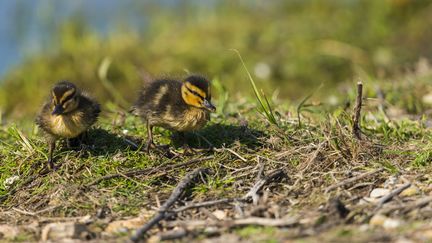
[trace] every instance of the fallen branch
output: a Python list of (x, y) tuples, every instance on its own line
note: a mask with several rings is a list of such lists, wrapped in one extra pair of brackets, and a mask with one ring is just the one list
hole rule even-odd
[(362, 103), (363, 97), (362, 98), (363, 90), (363, 85), (361, 81), (360, 80), (357, 84), (357, 91), (356, 104), (354, 110), (353, 119), (352, 132), (355, 137), (360, 140), (361, 140), (361, 131), (359, 123), (360, 122), (361, 112)]
[(186, 230), (182, 228), (180, 229), (173, 230), (162, 232), (156, 235), (151, 237), (149, 240), (149, 242), (159, 242), (169, 240), (173, 240), (180, 239), (188, 235), (188, 231), (186, 231)]
[(376, 210), (380, 209), (385, 203), (391, 200), (394, 196), (398, 195), (403, 191), (410, 187), (411, 185), (411, 183), (407, 183), (393, 190), (388, 194), (380, 199), (376, 208)]
[(131, 242), (138, 242), (152, 227), (165, 218), (169, 208), (178, 200), (179, 200), (183, 193), (189, 186), (193, 181), (196, 178), (200, 175), (209, 171), (205, 168), (198, 168), (191, 172), (186, 175), (173, 191), (172, 193), (165, 203), (160, 207), (159, 211), (153, 218), (140, 228), (137, 230), (136, 234), (131, 237)]
[(335, 189), (343, 186), (348, 185), (354, 182), (362, 179), (377, 173), (384, 171), (384, 170), (385, 169), (381, 168), (376, 170), (366, 172), (359, 175), (342, 181), (336, 184), (330, 186), (326, 188), (325, 193), (327, 193)]
[(204, 207), (208, 207), (226, 203), (230, 203), (236, 201), (243, 200), (239, 198), (225, 198), (223, 199), (215, 200), (211, 201), (207, 201), (199, 203), (194, 203), (177, 208), (171, 211), (172, 212), (177, 213), (191, 209), (199, 208)]
[(203, 227), (221, 227), (230, 228), (242, 226), (248, 226), (253, 225), (257, 226), (280, 227), (286, 227), (294, 225), (299, 222), (297, 217), (293, 217), (277, 219), (256, 217), (249, 217), (247, 218), (238, 219), (230, 220), (222, 220), (216, 221), (202, 220), (180, 221), (169, 221), (164, 224), (168, 227), (181, 227), (186, 229), (191, 230)]
[(266, 184), (279, 178), (286, 176), (283, 170), (282, 169), (278, 169), (272, 172), (262, 178), (259, 179), (248, 192), (248, 193), (244, 195), (242, 199), (247, 201), (250, 197), (252, 199), (254, 204), (257, 204), (258, 198), (259, 198), (258, 193)]
[(214, 156), (208, 156), (206, 157), (196, 158), (179, 164), (175, 164), (166, 166), (159, 166), (155, 168), (148, 168), (139, 170), (135, 170), (123, 173), (119, 173), (107, 175), (97, 179), (90, 183), (84, 186), (84, 188), (88, 188), (101, 182), (102, 181), (120, 177), (129, 176), (148, 175), (153, 174), (156, 172), (163, 172), (158, 174), (158, 176), (164, 175), (168, 173), (169, 171), (191, 165), (200, 162), (214, 158)]
[(409, 213), (409, 212), (418, 208), (421, 208), (427, 205), (432, 202), (432, 196), (428, 196), (428, 197), (421, 198), (413, 202), (408, 204), (398, 205), (390, 207), (386, 207), (380, 210), (379, 213), (385, 215), (387, 215), (395, 211), (401, 210), (401, 213), (404, 214)]
[(421, 208), (427, 205), (432, 202), (432, 196), (427, 196), (429, 197), (422, 198), (418, 200), (417, 200), (413, 203), (405, 207), (403, 210), (404, 213), (407, 213), (417, 208)]

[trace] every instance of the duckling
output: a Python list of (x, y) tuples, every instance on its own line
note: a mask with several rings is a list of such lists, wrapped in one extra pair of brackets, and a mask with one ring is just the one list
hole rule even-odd
[(139, 94), (138, 100), (132, 108), (132, 113), (142, 118), (147, 125), (147, 142), (144, 149), (148, 151), (152, 148), (156, 147), (153, 141), (152, 128), (158, 126), (173, 131), (177, 131), (183, 139), (183, 144), (185, 149), (189, 149), (184, 140), (184, 132), (199, 130), (207, 123), (210, 117), (210, 112), (216, 111), (216, 107), (211, 102), (211, 96), (210, 83), (206, 78), (196, 75), (192, 75), (181, 81), (170, 79), (160, 79), (152, 81), (143, 87)]
[(52, 169), (54, 169), (53, 156), (53, 152), (55, 148), (57, 139), (66, 138), (68, 147), (73, 139), (80, 137), (92, 125), (96, 122), (100, 112), (100, 105), (94, 100), (86, 94), (81, 92), (73, 83), (66, 81), (60, 81), (52, 88), (50, 99), (45, 103), (36, 119), (37, 125), (43, 130), (49, 147), (48, 166)]

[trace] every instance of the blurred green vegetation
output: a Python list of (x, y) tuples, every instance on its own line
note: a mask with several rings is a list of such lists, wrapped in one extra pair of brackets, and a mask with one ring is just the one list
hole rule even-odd
[(219, 81), (230, 94), (240, 93), (244, 97), (254, 96), (246, 75), (236, 55), (228, 49), (235, 48), (241, 53), (258, 86), (269, 92), (279, 89), (282, 98), (300, 99), (323, 83), (325, 87), (320, 90), (321, 94), (337, 94), (334, 88), (342, 82), (349, 82), (357, 77), (386, 80), (405, 72), (422, 57), (432, 58), (432, 48), (430, 42), (432, 35), (432, 1), (416, 0), (398, 0), (294, 1), (225, 1), (216, 2), (209, 6), (195, 4), (186, 0), (179, 10), (152, 4), (143, 4), (142, 13), (150, 21), (142, 31), (132, 30), (121, 23), (114, 27), (108, 36), (100, 36), (86, 24), (86, 19), (78, 13), (60, 25), (50, 38), (52, 42), (51, 47), (45, 51), (27, 58), (23, 63), (10, 70), (0, 81), (0, 110), (7, 117), (20, 117), (33, 116), (45, 98), (51, 85), (59, 80), (65, 79), (75, 82), (89, 91), (104, 104), (109, 101), (116, 103), (125, 108), (135, 99), (135, 94), (143, 79), (168, 75), (181, 76), (186, 72), (201, 73)]

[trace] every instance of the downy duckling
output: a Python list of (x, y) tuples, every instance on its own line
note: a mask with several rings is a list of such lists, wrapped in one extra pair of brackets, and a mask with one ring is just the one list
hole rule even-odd
[(57, 139), (66, 138), (69, 147), (70, 140), (81, 136), (92, 125), (96, 122), (100, 112), (100, 105), (94, 100), (86, 94), (81, 92), (73, 83), (66, 81), (59, 81), (52, 89), (50, 98), (43, 106), (36, 120), (37, 125), (43, 130), (49, 147), (48, 165), (52, 170), (54, 167), (53, 158), (53, 152), (55, 148)]
[(187, 150), (188, 148), (184, 140), (184, 132), (193, 131), (200, 129), (206, 124), (210, 117), (210, 112), (214, 112), (216, 108), (211, 102), (211, 97), (210, 82), (202, 76), (192, 75), (181, 81), (170, 79), (158, 79), (146, 84), (140, 92), (137, 101), (132, 109), (133, 114), (141, 117), (146, 123), (148, 136), (145, 150), (149, 151), (151, 147), (155, 147), (153, 142), (152, 127), (157, 126), (162, 127), (170, 130), (179, 132), (183, 140), (184, 145)]

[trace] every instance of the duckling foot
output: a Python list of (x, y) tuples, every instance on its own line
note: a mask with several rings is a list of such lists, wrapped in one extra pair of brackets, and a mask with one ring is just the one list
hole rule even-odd
[(55, 171), (59, 169), (60, 167), (61, 166), (57, 166), (54, 164), (54, 160), (53, 159), (49, 159), (47, 163), (47, 167), (40, 173), (45, 174), (51, 171)]
[(196, 151), (189, 146), (190, 145), (184, 144), (183, 147), (183, 151), (184, 149), (183, 155), (192, 155), (196, 154)]
[(143, 150), (148, 153), (150, 150), (150, 149), (154, 149), (158, 147), (153, 143), (154, 142), (150, 140), (146, 142), (146, 145), (145, 145)]
[(48, 169), (53, 170), (55, 169), (55, 167), (54, 163), (52, 159), (49, 159), (47, 163), (48, 167)]

